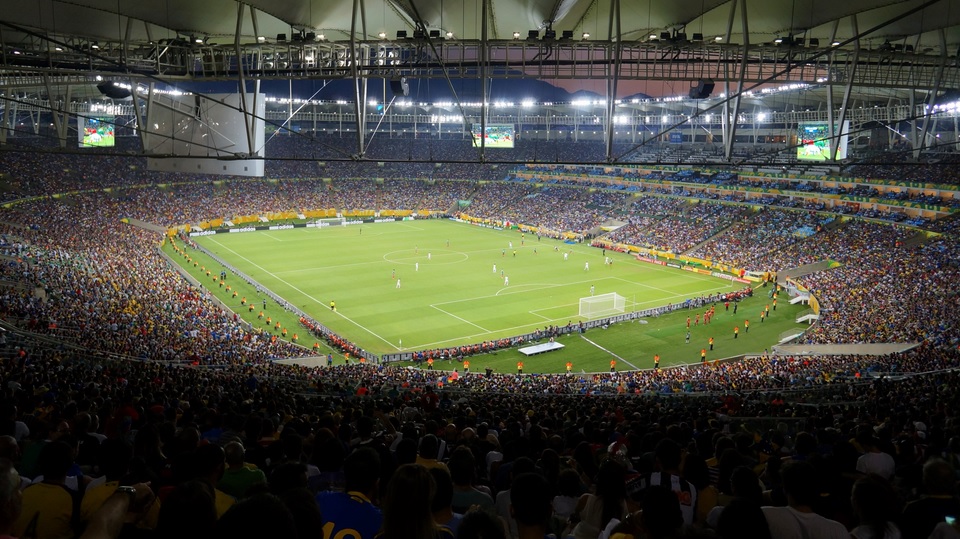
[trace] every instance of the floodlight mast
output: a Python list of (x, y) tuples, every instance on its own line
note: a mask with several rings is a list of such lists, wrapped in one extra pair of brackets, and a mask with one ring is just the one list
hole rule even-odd
[(614, 131), (614, 118), (622, 54), (622, 40), (621, 23), (620, 0), (612, 0), (609, 17), (608, 34), (613, 42), (612, 44), (613, 63), (608, 65), (605, 144), (605, 158), (608, 163), (614, 161), (613, 147)]
[[(248, 147), (248, 155), (252, 156), (256, 155), (254, 126), (257, 106), (256, 102), (260, 87), (260, 80), (255, 78), (255, 86), (252, 107), (247, 102), (246, 80), (244, 74), (244, 67), (242, 61), (242, 49), (240, 41), (245, 4), (238, 1), (237, 22), (234, 43), (237, 56), (237, 73), (239, 88), (241, 111), (244, 116), (244, 125)], [(256, 23), (255, 8), (251, 7), (251, 17), (256, 29)]]
[[(488, 55), (487, 14), (487, 8), (488, 0), (482, 0), (481, 43), (481, 63), (480, 67), (481, 71), (480, 75), (481, 85), (481, 121), (480, 136), (479, 155), (481, 164), (485, 162), (486, 121), (487, 117), (488, 97)], [(474, 136), (471, 132), (471, 138)]]
[[(736, 91), (732, 98), (733, 103), (731, 108), (731, 95), (729, 87), (729, 77), (726, 82), (727, 90), (723, 105), (724, 112), (722, 120), (728, 125), (724, 140), (724, 157), (728, 162), (732, 157), (734, 142), (736, 135), (737, 118), (739, 114), (741, 99), (743, 93), (748, 63), (746, 51), (749, 51), (749, 42), (748, 19), (745, 0), (735, 1), (730, 9), (734, 10), (739, 2), (741, 15), (741, 26), (743, 38), (743, 44), (742, 49), (744, 53), (741, 58)], [(728, 29), (728, 42), (732, 29), (733, 11), (731, 13), (731, 20)]]
[[(850, 100), (852, 93), (852, 84), (853, 76), (857, 68), (857, 62), (861, 51), (857, 18), (855, 13), (850, 16), (850, 22), (853, 35), (857, 36), (854, 42), (854, 61), (850, 68), (851, 72), (848, 74), (840, 109), (838, 120), (840, 124), (842, 133), (842, 125), (845, 119)], [(839, 147), (839, 136), (835, 131), (835, 127), (834, 122), (830, 121), (828, 125), (830, 159), (835, 161)], [(939, 71), (938, 76), (934, 87), (934, 93), (939, 84)], [(829, 108), (832, 109), (832, 102)], [(832, 73), (827, 75), (832, 77)]]
[(357, 157), (362, 158), (365, 153), (365, 137), (367, 81), (367, 77), (362, 77), (362, 84), (358, 65), (359, 61), (358, 46), (356, 31), (358, 12), (361, 20), (361, 28), (365, 39), (367, 34), (366, 29), (365, 8), (363, 0), (353, 0), (353, 5), (351, 21), (350, 44), (350, 58), (349, 58), (354, 85), (354, 105), (357, 134)]

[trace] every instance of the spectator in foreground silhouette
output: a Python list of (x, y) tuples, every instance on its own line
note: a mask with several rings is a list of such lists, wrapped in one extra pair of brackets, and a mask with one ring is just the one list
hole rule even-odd
[(376, 536), (381, 539), (454, 539), (453, 535), (448, 528), (437, 525), (433, 518), (431, 503), (436, 487), (428, 469), (419, 464), (407, 464), (397, 468), (387, 486), (383, 501), (383, 521), (380, 533)]
[(820, 495), (818, 477), (817, 473), (813, 465), (806, 461), (795, 460), (785, 463), (781, 471), (781, 479), (788, 503), (788, 507), (763, 507), (762, 510), (767, 521), (771, 536), (777, 539), (804, 539), (808, 538), (829, 539), (849, 539), (849, 534), (843, 524), (823, 517), (814, 512), (813, 507)]

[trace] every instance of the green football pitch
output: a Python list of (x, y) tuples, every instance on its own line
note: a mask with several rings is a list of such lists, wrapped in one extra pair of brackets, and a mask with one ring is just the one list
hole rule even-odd
[[(744, 285), (708, 276), (639, 262), (627, 254), (605, 252), (613, 264), (606, 264), (603, 251), (586, 245), (566, 243), (512, 230), (495, 230), (444, 220), (426, 220), (204, 236), (194, 240), (326, 326), (377, 355), (469, 344), (518, 335), (551, 326), (578, 322), (580, 298), (615, 292), (625, 298), (627, 312), (680, 302), (688, 298), (735, 290)], [(563, 350), (526, 358), (513, 349), (471, 358), (473, 370), (487, 367), (509, 372), (524, 358), (526, 372), (562, 372), (567, 361), (573, 362), (577, 371), (606, 371), (613, 360), (617, 369), (650, 368), (654, 354), (661, 354), (661, 366), (697, 362), (709, 336), (715, 338), (715, 350), (708, 353), (708, 360), (761, 351), (776, 343), (782, 333), (804, 329), (793, 321), (803, 307), (789, 305), (782, 294), (778, 310), (762, 325), (759, 320), (760, 309), (771, 302), (763, 288), (754, 297), (740, 303), (736, 316), (719, 304), (713, 323), (691, 326), (691, 344), (686, 344), (686, 318), (706, 309), (695, 309), (562, 337)], [(236, 298), (204, 278), (200, 267), (183, 264), (237, 312), (256, 325), (272, 330), (259, 315), (261, 301), (253, 288), (233, 281)], [(272, 305), (265, 312), (296, 333), (296, 318)], [(300, 344), (310, 346), (313, 339), (300, 327)], [(202, 267), (221, 267), (193, 252)], [(456, 368), (457, 361), (438, 363), (439, 368)], [(743, 319), (751, 319), (750, 333), (744, 333)], [(733, 326), (741, 326), (739, 339), (733, 339)], [(240, 297), (248, 297), (248, 305), (240, 305)]]

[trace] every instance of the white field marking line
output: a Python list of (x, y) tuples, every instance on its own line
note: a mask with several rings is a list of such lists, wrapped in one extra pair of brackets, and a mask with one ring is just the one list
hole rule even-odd
[(634, 369), (639, 371), (639, 368), (622, 357), (611, 351), (603, 347), (581, 334), (580, 337), (587, 342), (592, 345), (606, 353), (612, 356), (625, 363)]
[[(698, 294), (677, 294), (675, 293), (662, 299), (651, 300), (639, 302), (635, 302), (634, 305), (642, 305), (650, 303), (660, 303), (664, 300), (671, 300), (677, 298), (687, 298), (694, 297)], [(706, 294), (710, 292), (730, 289), (726, 286), (721, 286), (702, 290), (697, 293), (700, 294)], [(666, 293), (670, 291), (662, 290)]]
[[(417, 348), (435, 348), (439, 346), (443, 346), (451, 342), (477, 338), (477, 339), (486, 340), (492, 332), (485, 333), (477, 333), (430, 343), (420, 344), (412, 346), (407, 346), (406, 349)], [(496, 330), (506, 332), (522, 332), (522, 330), (534, 331), (539, 326), (540, 322), (530, 322), (532, 323)], [(662, 306), (667, 305), (662, 301), (672, 299), (685, 297), (687, 294), (675, 294), (666, 298), (640, 302), (635, 303), (635, 305), (644, 305), (650, 303)], [(542, 315), (535, 315), (549, 322), (558, 325), (563, 325), (564, 320), (570, 321), (575, 318), (579, 318), (579, 315), (567, 316), (560, 318), (548, 318)], [(555, 309), (568, 306), (572, 307), (576, 304), (568, 304), (551, 307), (545, 307), (539, 310)], [(725, 287), (710, 289), (713, 290), (723, 290), (727, 288)], [(445, 303), (439, 303), (436, 305), (445, 305)], [(634, 311), (627, 311), (623, 314), (626, 314)], [(457, 303), (452, 301), (446, 303)]]
[[(319, 305), (324, 306), (324, 302), (303, 291), (302, 290), (259, 265), (216, 240), (212, 238), (210, 241), (217, 244), (233, 253), (233, 254), (282, 282), (294, 290), (313, 301)], [(365, 331), (395, 349), (400, 350), (400, 348), (378, 334), (349, 318), (338, 311), (333, 311), (338, 315), (357, 327)]]
[[(406, 255), (398, 257), (393, 257), (394, 253), (407, 252), (405, 251), (392, 251), (384, 254), (382, 258), (384, 261), (395, 264), (406, 264), (411, 265), (416, 262), (421, 261), (435, 265), (447, 265), (463, 263), (469, 260), (469, 254), (465, 252), (459, 251), (443, 249), (437, 252), (427, 250), (427, 254), (420, 254)], [(462, 257), (452, 261), (443, 261), (443, 259), (449, 258), (455, 256)], [(436, 258), (427, 258), (427, 255), (433, 256), (435, 252)]]
[(296, 274), (306, 272), (313, 272), (322, 271), (328, 269), (332, 269), (362, 266), (373, 264), (380, 264), (382, 261), (376, 260), (377, 261), (372, 261), (352, 263), (333, 266), (314, 267), (308, 268), (287, 270), (274, 273), (270, 273), (275, 276), (291, 274)]
[[(463, 339), (469, 339), (482, 337), (492, 332), (488, 331), (485, 333), (479, 333), (416, 346), (419, 347), (428, 348)], [(338, 314), (351, 323), (379, 339), (395, 349), (400, 350), (398, 347), (374, 332), (349, 318), (339, 313)], [(669, 271), (669, 268), (642, 263), (634, 258), (630, 257), (626, 261), (634, 265), (663, 272)], [(282, 274), (293, 273), (297, 273), (305, 271), (315, 271), (322, 268), (311, 268), (313, 269), (295, 270), (290, 270), (283, 272), (274, 273), (264, 270), (267, 273), (275, 277), (289, 286), (302, 293), (298, 288), (294, 287), (284, 280), (277, 277)], [(666, 298), (634, 303), (634, 305), (643, 305), (649, 303), (659, 303), (664, 300), (684, 297), (688, 294), (672, 294)], [(495, 293), (494, 295), (482, 296), (434, 304), (437, 305), (444, 305), (479, 299), (484, 299), (498, 296)], [(526, 328), (531, 328), (536, 329), (538, 323), (531, 323), (502, 329), (496, 331), (514, 331)], [(589, 282), (596, 282), (596, 280), (592, 279), (573, 283), (555, 284), (539, 284), (544, 288), (564, 286), (575, 284), (581, 284)], [(351, 264), (347, 264), (336, 266), (326, 266), (325, 268), (347, 267), (365, 265), (380, 262), (366, 262)], [(686, 273), (690, 273), (689, 277), (695, 277), (696, 280), (705, 281), (713, 280), (715, 278), (702, 276), (691, 272)], [(603, 277), (600, 279), (614, 279), (621, 280), (634, 285), (639, 284), (625, 279), (621, 277)], [(730, 285), (726, 285), (721, 287), (715, 287), (702, 291), (707, 292), (728, 289)], [(563, 318), (550, 319), (537, 314), (538, 317), (543, 318), (549, 322), (561, 322)], [(495, 251), (498, 249), (488, 249), (469, 251), (469, 253), (480, 253), (490, 251)], [(325, 305), (311, 296), (306, 296), (315, 301), (321, 305)], [(577, 252), (589, 253), (589, 250), (576, 249)], [(219, 242), (211, 238), (211, 241), (223, 246)], [(539, 310), (544, 310), (558, 307), (547, 307)], [(250, 260), (237, 254), (245, 260)], [(264, 269), (258, 265), (253, 264), (259, 268)], [(456, 252), (467, 253), (462, 251), (453, 251)], [(232, 249), (226, 248), (235, 253)], [(657, 289), (646, 285), (649, 288)], [(412, 348), (408, 345), (407, 349)], [(665, 290), (660, 291), (669, 292)], [(412, 226), (404, 224), (406, 226)]]
[[(380, 260), (327, 266), (287, 270), (271, 274), (276, 276), (306, 272), (320, 271), (328, 269), (333, 269), (367, 265), (379, 263), (384, 260), (389, 263), (393, 263), (413, 265), (413, 262), (407, 262), (403, 260), (423, 259), (424, 255), (415, 254), (394, 260), (388, 259), (386, 257), (397, 251), (393, 251), (383, 255)], [(438, 252), (438, 256), (448, 256), (454, 254), (459, 254), (466, 257), (465, 260), (452, 262), (440, 262), (435, 265), (448, 265), (465, 262), (469, 260), (471, 254), (479, 255), (481, 253), (499, 251), (495, 248), (493, 249), (487, 249), (467, 251), (463, 251), (450, 249), (446, 253)], [(550, 285), (553, 286), (564, 286), (562, 285)], [(605, 279), (611, 277), (603, 277)]]
[(268, 233), (264, 233), (263, 235), (268, 238), (278, 242), (282, 242), (285, 240), (282, 240), (273, 236), (273, 235)]
[[(305, 272), (317, 272), (332, 269), (336, 269), (363, 266), (374, 264), (382, 264), (385, 259), (362, 262), (306, 268), (288, 270), (272, 273), (275, 276), (301, 273)], [(439, 262), (432, 259), (429, 263), (433, 265), (450, 265), (465, 262), (470, 259), (468, 254), (459, 251), (455, 251), (451, 254), (459, 254), (467, 257), (462, 260), (458, 260), (453, 262)], [(400, 264), (413, 265), (416, 260), (409, 262), (399, 262), (388, 260), (385, 261)], [(414, 255), (411, 260), (415, 257), (422, 261), (426, 255)]]
[[(539, 287), (528, 290), (532, 291), (561, 286), (566, 286), (562, 284), (538, 283), (533, 283), (529, 284), (519, 285), (507, 287), (510, 288)], [(497, 297), (498, 293), (490, 295), (478, 296), (443, 302), (439, 302), (433, 305), (445, 305), (490, 298)], [(503, 288), (499, 289), (503, 291)], [(523, 292), (524, 290), (519, 291)]]
[(400, 222), (400, 225), (403, 226), (414, 229), (414, 230), (421, 231), (426, 230), (423, 228), (408, 224), (407, 222)]
[[(656, 299), (636, 302), (632, 302), (633, 307), (651, 304), (656, 305), (664, 305), (662, 301), (685, 297), (687, 294), (672, 294), (669, 296)], [(528, 312), (536, 316), (550, 320), (554, 320), (537, 313), (543, 311), (564, 308), (569, 308), (578, 307), (579, 303), (571, 303), (542, 308), (529, 311)], [(703, 291), (708, 292), (716, 290), (723, 290), (728, 288), (724, 286)], [(633, 311), (625, 311), (625, 313), (633, 312), (637, 310), (634, 307)]]
[[(571, 286), (589, 283), (595, 283), (607, 280), (615, 280), (625, 282), (631, 285), (646, 287), (669, 295), (665, 299), (669, 299), (687, 296), (689, 294), (679, 294), (669, 290), (651, 286), (629, 280), (622, 277), (610, 277), (597, 279), (592, 279), (563, 283), (537, 283), (512, 285), (508, 287), (502, 288), (492, 295), (478, 296), (438, 303), (434, 305), (445, 305), (472, 301), (500, 296), (500, 292), (518, 289), (516, 293), (532, 292), (549, 288)], [(708, 292), (729, 288), (726, 284), (725, 286), (706, 289), (700, 292)], [(635, 304), (642, 304), (662, 301), (658, 299), (647, 302), (640, 302)], [(547, 307), (539, 310), (543, 310), (567, 306), (561, 305), (556, 307)]]
[(503, 291), (505, 295), (532, 292), (546, 289), (547, 288), (552, 288), (564, 285), (536, 284), (524, 284), (520, 285), (508, 286), (500, 288), (493, 296), (485, 296), (488, 297), (499, 297)]
[[(681, 297), (689, 295), (687, 294), (676, 294), (675, 292), (665, 289), (644, 284), (639, 282), (635, 282), (621, 277), (612, 277), (612, 278), (634, 285), (652, 289), (672, 295), (669, 297)], [(725, 284), (726, 285), (705, 289), (696, 293), (705, 293), (720, 290), (724, 290), (729, 289), (729, 285)], [(716, 278), (710, 278), (711, 281)], [(705, 281), (708, 279), (702, 279)]]
[[(639, 261), (631, 254), (632, 255), (625, 259), (626, 263), (641, 267), (644, 267), (662, 273), (667, 272), (671, 272), (677, 268), (670, 268), (666, 266), (662, 266)], [(688, 276), (695, 278), (695, 280), (704, 281), (716, 279), (716, 277), (702, 275), (695, 272), (684, 272), (691, 274)]]
[[(430, 306), (435, 308), (439, 305), (447, 305), (491, 298), (500, 296), (500, 293), (509, 290), (518, 290), (510, 293), (522, 293), (538, 291), (543, 289), (559, 287), (596, 281), (591, 280), (565, 284), (550, 284), (542, 283), (513, 286), (499, 289), (494, 295), (478, 296), (433, 304)], [(665, 301), (688, 296), (688, 294), (680, 294), (648, 285), (641, 285), (668, 294), (667, 297), (633, 303), (634, 306), (651, 304), (661, 304)], [(580, 304), (562, 304), (528, 311), (528, 313), (548, 321), (558, 320), (537, 313), (543, 311), (576, 306)], [(633, 285), (641, 284), (618, 277), (606, 277), (601, 280), (613, 279), (623, 281)], [(703, 290), (701, 293), (727, 289), (727, 285)], [(514, 329), (526, 326), (518, 326)]]
[(469, 321), (461, 317), (444, 310), (439, 307), (435, 305), (429, 305), (433, 308), (449, 316), (461, 321), (465, 323), (473, 326), (485, 332), (489, 333), (490, 331), (483, 327)]
[[(549, 318), (537, 312), (553, 309), (558, 309), (566, 307), (573, 307), (578, 304), (573, 303), (569, 303), (564, 305), (557, 305), (527, 312), (546, 321), (560, 325), (563, 320), (571, 320), (574, 318), (579, 318), (579, 315), (567, 316), (560, 318)], [(462, 337), (457, 337), (445, 340), (415, 346), (415, 347), (430, 348), (441, 346), (447, 343), (464, 339), (481, 338), (493, 332), (476, 333)], [(686, 297), (686, 294), (675, 294), (662, 298), (645, 301), (639, 301), (633, 304), (635, 306), (651, 304), (652, 305), (665, 306), (670, 303), (669, 300)], [(496, 330), (499, 331), (516, 331), (526, 329), (537, 329), (539, 322), (530, 322), (532, 323)], [(727, 287), (723, 286), (704, 290), (704, 292), (711, 292), (715, 290), (726, 290)], [(444, 303), (439, 303), (436, 305), (446, 305), (452, 303), (457, 303), (457, 301), (449, 301)], [(481, 296), (475, 299), (489, 298), (493, 296)], [(636, 310), (632, 311), (627, 311), (623, 314), (627, 314)], [(564, 286), (562, 285), (551, 285), (554, 286)], [(664, 301), (668, 301), (665, 305)]]
[(665, 289), (653, 286), (638, 282), (631, 281), (627, 279), (620, 277), (615, 277), (617, 280), (628, 283), (632, 285), (650, 289), (669, 294), (676, 295), (676, 293)]
[[(642, 287), (647, 288), (676, 296), (682, 296), (685, 294), (677, 294), (672, 291), (638, 282), (633, 281), (620, 277), (615, 277), (613, 278), (633, 285)], [(706, 291), (710, 291), (729, 288), (728, 284), (721, 287), (716, 287), (705, 290)]]
[[(535, 311), (528, 311), (528, 314), (541, 318), (544, 320), (549, 321), (553, 321), (549, 317), (539, 314)], [(547, 309), (542, 309), (545, 310)]]

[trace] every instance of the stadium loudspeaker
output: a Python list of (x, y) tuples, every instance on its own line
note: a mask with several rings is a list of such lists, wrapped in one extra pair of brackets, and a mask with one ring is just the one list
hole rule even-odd
[(104, 81), (97, 85), (98, 90), (104, 95), (112, 99), (124, 99), (129, 97), (132, 95), (130, 90), (110, 81)]
[(715, 83), (713, 79), (700, 79), (696, 86), (690, 88), (689, 97), (693, 99), (704, 99), (710, 96), (715, 87)]
[(405, 77), (398, 80), (390, 80), (390, 88), (394, 95), (401, 96), (409, 96), (409, 85), (407, 80)]

